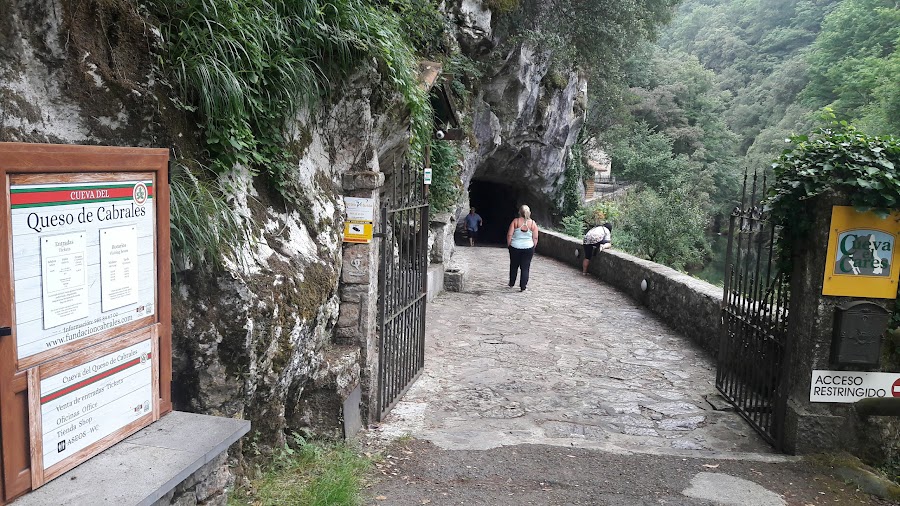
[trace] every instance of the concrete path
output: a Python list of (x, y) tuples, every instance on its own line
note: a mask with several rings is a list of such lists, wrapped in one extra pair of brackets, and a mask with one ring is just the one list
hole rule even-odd
[(610, 451), (697, 455), (754, 453), (759, 457), (774, 455), (770, 447), (734, 412), (716, 411), (706, 399), (715, 396), (715, 364), (693, 343), (679, 335), (630, 298), (589, 276), (551, 259), (535, 256), (528, 291), (507, 288), (508, 253), (500, 247), (457, 248), (453, 263), (467, 273), (465, 293), (443, 293), (428, 307), (425, 371), (380, 429), (388, 435), (412, 435), (446, 449), (485, 449), (505, 445), (531, 443), (604, 449)]

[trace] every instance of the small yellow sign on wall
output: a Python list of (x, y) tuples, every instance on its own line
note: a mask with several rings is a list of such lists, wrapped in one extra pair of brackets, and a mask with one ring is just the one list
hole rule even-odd
[(371, 222), (347, 221), (345, 223), (343, 237), (343, 242), (354, 243), (369, 243), (373, 237), (373, 226)]
[(882, 218), (872, 212), (859, 212), (848, 206), (835, 206), (832, 210), (832, 215), (823, 289), (823, 295), (895, 299), (897, 295), (897, 282), (900, 269), (896, 264), (895, 252), (900, 231), (900, 213), (891, 213), (887, 218)]

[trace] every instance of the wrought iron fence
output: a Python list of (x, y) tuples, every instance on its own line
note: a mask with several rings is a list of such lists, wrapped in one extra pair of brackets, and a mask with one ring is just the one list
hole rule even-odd
[(380, 323), (378, 387), (378, 420), (383, 419), (418, 376), (424, 366), (424, 344), (426, 299), (428, 228), (428, 200), (422, 182), (422, 171), (406, 166), (389, 178), (381, 212), (382, 239), (379, 272), (379, 295)]
[(723, 323), (719, 348), (716, 387), (735, 407), (738, 413), (748, 421), (765, 439), (780, 450), (783, 444), (783, 428), (787, 393), (785, 387), (788, 344), (787, 326), (790, 291), (790, 278), (780, 270), (774, 252), (777, 231), (768, 218), (760, 202), (765, 192), (765, 177), (760, 181), (755, 173), (751, 182), (745, 174), (742, 204), (732, 211), (729, 230), (722, 315)]

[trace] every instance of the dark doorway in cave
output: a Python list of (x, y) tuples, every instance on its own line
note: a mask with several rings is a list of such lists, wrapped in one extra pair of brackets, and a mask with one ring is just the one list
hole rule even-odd
[(505, 184), (479, 180), (471, 180), (469, 187), (469, 198), (470, 206), (475, 207), (477, 213), (483, 218), (483, 228), (479, 234), (481, 243), (505, 244), (507, 228), (517, 213), (517, 207), (520, 203), (521, 193), (518, 189)]

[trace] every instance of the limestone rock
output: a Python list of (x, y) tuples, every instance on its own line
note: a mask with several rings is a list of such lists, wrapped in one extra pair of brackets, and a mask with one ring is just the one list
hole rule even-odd
[(146, 146), (168, 146), (162, 118), (172, 111), (152, 74), (159, 42), (158, 32), (144, 29), (146, 25), (135, 9), (122, 8), (130, 4), (111, 4), (100, 2), (79, 3), (61, 0), (23, 1), (0, 0), (0, 111), (0, 141), (68, 143)]
[(537, 52), (527, 45), (519, 45), (510, 51), (500, 68), (485, 79), (473, 113), (474, 133), (478, 143), (478, 149), (468, 167), (473, 171), (462, 176), (466, 186), (473, 179), (502, 183), (514, 188), (529, 202), (536, 217), (547, 217), (553, 207), (553, 197), (565, 170), (569, 150), (576, 140), (584, 119), (586, 95), (586, 79), (573, 70), (564, 75), (551, 71), (548, 55)]
[(450, 10), (455, 15), (458, 31), (456, 38), (464, 52), (471, 54), (482, 54), (488, 51), (494, 46), (493, 39), (493, 33), (491, 25), (492, 13), (480, 0), (459, 0)]

